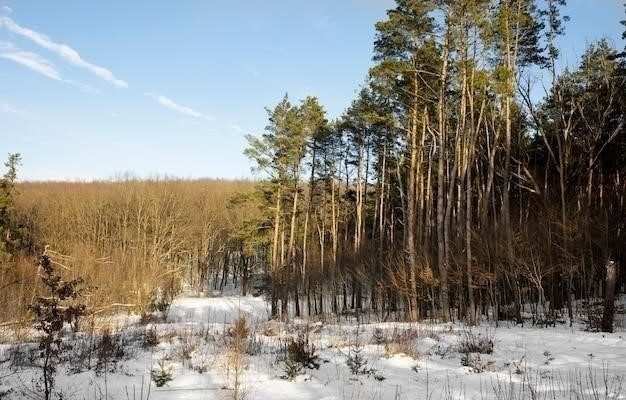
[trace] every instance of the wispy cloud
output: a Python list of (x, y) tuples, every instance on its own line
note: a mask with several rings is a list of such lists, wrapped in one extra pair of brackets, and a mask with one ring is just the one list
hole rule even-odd
[(34, 53), (20, 50), (9, 51), (0, 53), (0, 57), (15, 62), (35, 72), (54, 80), (63, 81), (58, 71), (50, 61)]
[(17, 108), (5, 102), (0, 102), (0, 113), (19, 114), (23, 114), (27, 113), (27, 111), (22, 109)]
[(125, 88), (129, 86), (126, 82), (115, 77), (111, 71), (103, 67), (91, 63), (83, 59), (78, 52), (66, 44), (56, 43), (44, 34), (35, 31), (21, 26), (14, 22), (11, 18), (5, 16), (0, 18), (0, 26), (12, 33), (26, 38), (32, 41), (38, 45), (54, 53), (72, 65), (86, 70), (99, 77), (109, 83), (117, 87)]
[(8, 6), (4, 5), (6, 6), (2, 6), (2, 12), (6, 14), (7, 14), (7, 15), (12, 13), (12, 9)]
[(12, 61), (29, 69), (34, 72), (54, 80), (70, 84), (80, 88), (82, 91), (92, 93), (98, 93), (98, 91), (89, 85), (63, 78), (60, 73), (52, 62), (35, 53), (22, 50), (16, 47), (12, 43), (6, 42), (0, 42), (0, 58)]
[(204, 118), (211, 121), (215, 119), (212, 115), (204, 114), (189, 107), (181, 105), (172, 100), (166, 96), (152, 93), (146, 93), (146, 95), (154, 99), (158, 103), (162, 106), (178, 113), (196, 118)]

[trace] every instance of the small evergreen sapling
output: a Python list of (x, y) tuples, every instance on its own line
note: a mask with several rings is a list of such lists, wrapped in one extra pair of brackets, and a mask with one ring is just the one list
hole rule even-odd
[(44, 362), (41, 366), (43, 374), (43, 388), (44, 400), (52, 399), (54, 384), (54, 376), (56, 372), (56, 362), (61, 351), (62, 331), (65, 323), (71, 324), (76, 322), (85, 312), (85, 305), (74, 302), (80, 294), (79, 285), (83, 283), (81, 279), (66, 281), (57, 273), (49, 257), (44, 253), (39, 260), (39, 271), (43, 284), (49, 293), (48, 297), (39, 296), (29, 307), (30, 311), (34, 314), (36, 322), (34, 327), (43, 333), (39, 343), (40, 356)]
[(301, 364), (290, 357), (288, 357), (284, 362), (283, 369), (284, 375), (281, 377), (289, 381), (294, 381), (296, 377), (302, 373), (303, 368)]
[(290, 338), (285, 348), (286, 354), (286, 358), (284, 361), (283, 370), (284, 374), (282, 378), (292, 381), (306, 369), (319, 369), (320, 365), (320, 360), (314, 345), (310, 343), (307, 336), (301, 334), (296, 338)]
[(151, 370), (151, 378), (157, 387), (162, 387), (172, 380), (173, 380), (173, 375), (171, 366), (165, 364), (165, 360), (160, 360), (158, 363), (158, 367)]
[(346, 363), (352, 374), (357, 375), (369, 375), (374, 373), (374, 370), (368, 367), (369, 362), (363, 353), (364, 349), (364, 345), (360, 339), (359, 332), (360, 327), (357, 327), (357, 329), (354, 341), (350, 344), (348, 352), (345, 356), (346, 360)]

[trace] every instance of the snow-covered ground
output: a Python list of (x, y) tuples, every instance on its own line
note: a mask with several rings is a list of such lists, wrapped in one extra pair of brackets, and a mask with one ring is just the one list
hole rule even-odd
[(171, 305), (167, 317), (167, 321), (171, 323), (179, 323), (210, 322), (231, 324), (240, 316), (245, 318), (250, 322), (260, 322), (267, 321), (269, 317), (269, 305), (260, 297), (222, 296), (224, 297), (186, 297), (175, 299)]
[[(621, 332), (610, 334), (583, 332), (580, 327), (533, 328), (480, 326), (470, 329), (459, 324), (368, 323), (340, 320), (326, 323), (300, 320), (283, 323), (268, 320), (268, 306), (261, 298), (228, 296), (208, 298), (181, 297), (173, 302), (166, 320), (142, 326), (137, 318), (126, 318), (127, 324), (116, 323), (110, 334), (109, 351), (95, 345), (92, 335), (76, 334), (67, 340), (72, 347), (64, 352), (65, 361), (58, 367), (57, 386), (67, 398), (88, 399), (334, 399), (610, 399), (626, 398), (621, 386), (622, 375), (626, 375), (626, 341)], [(40, 372), (31, 366), (37, 359), (36, 344), (0, 345), (0, 398), (18, 399), (31, 395)], [(298, 335), (308, 338), (318, 356), (319, 368), (305, 369), (292, 381), (284, 378), (286, 373), (284, 344)], [(236, 358), (233, 324), (242, 316), (248, 324), (245, 346), (246, 354)], [(172, 371), (172, 380), (159, 389), (151, 382), (150, 371), (160, 369), (159, 360), (164, 368)], [(354, 374), (348, 365), (348, 360), (355, 362), (360, 373)], [(480, 346), (482, 354), (471, 348), (464, 351), (463, 347)]]

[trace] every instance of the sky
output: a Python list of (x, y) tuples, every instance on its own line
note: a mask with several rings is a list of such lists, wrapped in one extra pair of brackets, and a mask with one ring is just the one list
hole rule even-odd
[[(128, 173), (139, 177), (172, 176), (184, 178), (247, 178), (253, 176), (243, 151), (246, 145), (245, 134), (261, 134), (267, 122), (265, 107), (273, 107), (286, 92), (294, 102), (310, 95), (318, 96), (332, 118), (339, 116), (355, 96), (371, 65), (375, 22), (385, 18), (385, 11), (393, 6), (394, 0), (276, 0), (268, 1), (250, 0), (78, 1), (0, 0), (0, 159), (13, 152), (22, 153), (21, 180), (80, 180), (111, 179)], [(560, 44), (564, 64), (574, 65), (587, 44), (603, 37), (622, 49), (620, 20), (625, 18), (621, 0), (569, 0), (565, 13), (571, 18)]]

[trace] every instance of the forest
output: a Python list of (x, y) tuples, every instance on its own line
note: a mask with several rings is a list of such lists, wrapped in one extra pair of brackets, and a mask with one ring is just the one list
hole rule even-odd
[(562, 65), (557, 42), (567, 26), (563, 0), (547, 0), (541, 9), (534, 1), (434, 1), (400, 0), (376, 26), (372, 67), (356, 98), (340, 117), (331, 121), (316, 96), (294, 101), (287, 96), (267, 110), (268, 122), (264, 133), (249, 135), (245, 153), (254, 164), (256, 181), (190, 181), (167, 178), (142, 181), (127, 176), (111, 182), (75, 183), (19, 182), (19, 154), (9, 155), (0, 204), (3, 270), (2, 276), (3, 319), (25, 314), (26, 306), (39, 289), (32, 258), (48, 247), (71, 272), (85, 280), (93, 307), (147, 309), (156, 290), (173, 297), (185, 283), (203, 289), (231, 277), (239, 280), (243, 295), (252, 291), (267, 294), (275, 317), (372, 312), (383, 318), (461, 320), (474, 324), (481, 317), (546, 325), (578, 315), (594, 316), (597, 329), (612, 330), (612, 299), (622, 288), (626, 263), (624, 244), (626, 143), (624, 117), (626, 106), (626, 53), (605, 40), (590, 43), (576, 66)]
[[(626, 360), (626, 73), (626, 12), (621, 18), (622, 45), (605, 38), (587, 43), (576, 61), (563, 56), (563, 39), (570, 27), (567, 0), (396, 0), (375, 25), (370, 68), (347, 108), (335, 116), (316, 94), (294, 99), (287, 93), (266, 109), (266, 128), (246, 135), (241, 151), (252, 165), (250, 176), (239, 179), (196, 178), (120, 173), (109, 179), (39, 180), (21, 178), (30, 148), (9, 153), (0, 182), (0, 399), (222, 399), (487, 399), (510, 400), (538, 399), (623, 400)], [(1, 7), (0, 28), (27, 39), (122, 90), (129, 86), (108, 70), (83, 60), (74, 49), (12, 21), (10, 6)], [(77, 81), (62, 78), (51, 62), (0, 40), (0, 61), (12, 61), (89, 96), (95, 94)], [(177, 129), (193, 129), (215, 119), (159, 94), (142, 94), (179, 116)], [(0, 112), (16, 118), (32, 118), (28, 112), (0, 102)], [(206, 150), (180, 141), (188, 157)], [(55, 153), (50, 169), (66, 155)], [(122, 152), (111, 136), (111, 151)], [(245, 132), (239, 125), (230, 125), (230, 131)], [(250, 66), (254, 79), (264, 79)]]
[[(533, 1), (470, 1), (450, 2), (400, 1), (376, 27), (374, 64), (356, 99), (337, 121), (328, 121), (323, 107), (314, 96), (293, 104), (287, 96), (269, 111), (266, 133), (249, 136), (246, 152), (263, 178), (250, 202), (263, 210), (246, 239), (251, 255), (267, 268), (273, 315), (373, 310), (385, 316), (398, 311), (408, 320), (431, 318), (464, 320), (473, 325), (480, 315), (523, 322), (525, 313), (531, 313), (532, 324), (553, 324), (556, 319), (573, 319), (573, 312), (591, 313), (597, 299), (611, 299), (622, 284), (624, 257), (624, 148), (625, 54), (604, 40), (589, 45), (577, 66), (559, 68), (558, 37), (564, 34), (567, 18), (561, 11), (565, 1), (548, 1), (541, 10)], [(610, 309), (597, 324), (610, 331)]]

